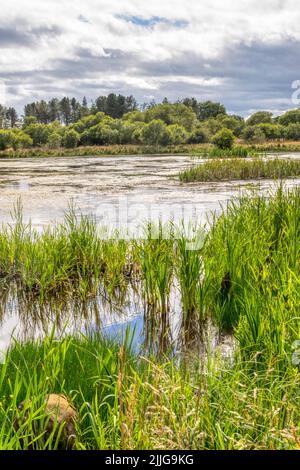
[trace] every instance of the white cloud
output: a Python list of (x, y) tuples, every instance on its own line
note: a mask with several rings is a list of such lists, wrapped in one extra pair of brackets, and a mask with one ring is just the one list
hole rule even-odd
[[(230, 0), (144, 0), (87, 0), (83, 3), (78, 0), (2, 0), (0, 24), (0, 69), (6, 84), (15, 91), (7, 97), (12, 101), (19, 101), (31, 94), (47, 97), (46, 85), (67, 94), (69, 90), (80, 95), (88, 93), (84, 87), (88, 86), (97, 93), (114, 85), (121, 91), (133, 92), (137, 88), (139, 97), (144, 98), (152, 90), (165, 95), (169, 84), (172, 95), (176, 94), (175, 84), (182, 84), (178, 89), (178, 96), (182, 94), (185, 85), (187, 91), (199, 86), (199, 95), (205, 86), (208, 94), (222, 85), (227, 77), (214, 69), (214, 63), (225, 58), (230, 61), (229, 51), (243, 46), (254, 49), (257, 45), (269, 47), (300, 41), (300, 6), (297, 0), (242, 0), (234, 2)], [(148, 20), (152, 18), (164, 18), (168, 21), (155, 21), (150, 27), (124, 20), (130, 16)], [(178, 70), (178, 63), (184, 63), (185, 57), (192, 57), (191, 62), (187, 62), (185, 71)], [(123, 56), (118, 70), (118, 60), (109, 55), (112, 50)], [(169, 71), (157, 71), (158, 64), (163, 68), (169, 63)], [(200, 64), (198, 74), (195, 68), (195, 60)], [(44, 82), (39, 84), (37, 76), (43, 77)], [(67, 60), (71, 69), (68, 74)], [(49, 85), (50, 76), (53, 83)], [(238, 68), (234, 73), (239, 74)]]

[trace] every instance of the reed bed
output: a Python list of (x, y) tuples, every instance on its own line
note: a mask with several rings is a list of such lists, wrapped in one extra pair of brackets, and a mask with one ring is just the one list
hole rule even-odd
[(232, 160), (210, 161), (182, 171), (179, 175), (180, 181), (185, 183), (194, 182), (215, 182), (222, 181), (245, 180), (265, 178), (274, 179), (279, 179), (300, 176), (300, 160), (282, 159), (277, 158), (268, 160), (258, 158), (253, 160), (244, 160), (240, 159)]
[(213, 223), (206, 247), (206, 259), (211, 276), (211, 305), (215, 319), (221, 328), (233, 331), (238, 339), (242, 355), (254, 358), (264, 366), (277, 362), (277, 357), (285, 357), (289, 360), (293, 343), (300, 338), (298, 307), (300, 303), (299, 289), (300, 279), (300, 188), (285, 192), (281, 186), (277, 191), (268, 197), (258, 196), (251, 198), (241, 198), (231, 202), (218, 220)]
[(223, 149), (216, 147), (204, 147), (195, 152), (193, 156), (201, 158), (206, 158), (210, 159), (219, 158), (223, 159), (228, 158), (242, 158), (255, 157), (259, 155), (258, 151), (248, 147), (239, 145), (241, 146), (236, 146), (230, 149)]
[(56, 157), (101, 156), (133, 155), (154, 154), (187, 154), (203, 146), (188, 144), (172, 145), (168, 146), (150, 145), (119, 145), (96, 146), (80, 146), (72, 149), (64, 148), (53, 149), (45, 147), (38, 147), (26, 149), (19, 149), (15, 150), (11, 148), (0, 152), (0, 158), (37, 158)]

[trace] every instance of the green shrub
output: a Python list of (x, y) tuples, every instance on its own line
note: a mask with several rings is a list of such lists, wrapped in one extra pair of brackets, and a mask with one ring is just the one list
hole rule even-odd
[(106, 116), (104, 112), (99, 112), (93, 115), (89, 115), (84, 117), (73, 125), (74, 130), (79, 133), (83, 133), (85, 130), (97, 125), (98, 124), (104, 120)]
[(43, 124), (30, 124), (30, 125), (24, 128), (24, 131), (32, 138), (34, 147), (35, 146), (43, 145), (47, 144), (49, 136), (51, 132), (51, 130), (50, 126)]
[(300, 123), (289, 124), (285, 129), (285, 136), (287, 139), (296, 140), (300, 140)]
[(12, 132), (8, 130), (0, 130), (0, 150), (5, 150), (8, 148), (12, 146)]
[(232, 130), (235, 136), (239, 137), (245, 125), (244, 121), (241, 117), (237, 116), (232, 116), (224, 115), (220, 114), (217, 118), (217, 119), (222, 125), (224, 127), (228, 129)]
[(256, 126), (246, 126), (243, 131), (241, 135), (241, 136), (246, 142), (257, 143), (262, 143), (266, 140), (266, 136), (264, 132), (260, 127)]
[(192, 144), (196, 144), (207, 143), (209, 140), (208, 132), (207, 131), (203, 126), (199, 125), (197, 125), (194, 129), (190, 135), (188, 142)]
[(260, 124), (264, 124), (266, 123), (271, 124), (272, 122), (272, 114), (271, 112), (263, 111), (258, 111), (249, 117), (246, 122), (248, 126), (252, 126)]
[(48, 139), (48, 144), (49, 148), (55, 149), (60, 147), (62, 143), (62, 136), (56, 132), (55, 132), (51, 134)]
[(73, 148), (77, 147), (80, 137), (78, 133), (74, 130), (68, 130), (63, 137), (62, 142), (63, 146), (67, 148)]
[(191, 131), (197, 121), (196, 114), (191, 108), (179, 103), (172, 104), (168, 103), (164, 103), (155, 106), (145, 111), (145, 122), (149, 123), (152, 121), (161, 121), (167, 125), (177, 124), (184, 127), (187, 131)]
[(177, 124), (172, 125), (168, 126), (168, 130), (170, 137), (170, 143), (176, 145), (184, 143), (186, 143), (188, 136), (188, 134), (184, 127)]
[(281, 116), (279, 116), (278, 121), (281, 124), (285, 126), (287, 126), (290, 124), (300, 124), (300, 108), (292, 110), (290, 110), (285, 113)]
[(115, 144), (119, 143), (119, 131), (110, 127), (108, 124), (100, 123), (90, 128), (85, 130), (80, 136), (80, 140), (82, 144), (93, 145), (100, 145)]
[(232, 131), (226, 128), (223, 128), (213, 137), (212, 142), (214, 144), (219, 148), (224, 149), (231, 149), (233, 145), (235, 138), (235, 137)]
[(135, 129), (135, 125), (129, 122), (120, 122), (118, 130), (119, 134), (118, 139), (119, 143), (124, 144), (128, 144), (132, 143), (133, 139), (133, 133)]
[(257, 125), (259, 126), (256, 127), (261, 130), (264, 134), (266, 138), (271, 140), (274, 139), (278, 139), (284, 136), (285, 129), (282, 125), (276, 124), (265, 123)]
[(167, 126), (162, 120), (153, 120), (143, 128), (142, 135), (143, 142), (148, 145), (168, 145), (170, 142), (170, 135), (168, 131)]
[(28, 148), (32, 146), (33, 144), (33, 139), (26, 133), (21, 130), (13, 130), (13, 140), (12, 145), (15, 150), (19, 148)]

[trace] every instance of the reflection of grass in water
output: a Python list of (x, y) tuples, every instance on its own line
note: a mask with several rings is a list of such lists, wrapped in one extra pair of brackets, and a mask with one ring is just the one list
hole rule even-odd
[(265, 178), (276, 179), (300, 176), (300, 160), (289, 160), (275, 159), (265, 160), (261, 159), (251, 160), (232, 160), (210, 161), (185, 170), (180, 173), (179, 176), (180, 181), (185, 182), (227, 181), (238, 180), (243, 180), (261, 178)]

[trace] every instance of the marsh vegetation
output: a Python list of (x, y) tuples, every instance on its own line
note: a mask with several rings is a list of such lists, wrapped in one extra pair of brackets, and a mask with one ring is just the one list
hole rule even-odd
[(193, 155), (196, 157), (211, 159), (217, 158), (221, 159), (230, 158), (242, 158), (255, 157), (261, 154), (256, 150), (251, 149), (250, 147), (240, 145), (228, 149), (224, 149), (216, 147), (208, 146), (200, 148), (200, 147), (194, 149)]
[(179, 175), (180, 181), (188, 183), (189, 182), (222, 181), (247, 180), (263, 178), (276, 179), (282, 179), (292, 177), (299, 177), (300, 173), (300, 160), (284, 159), (275, 158), (267, 160), (267, 159), (258, 158), (251, 160), (235, 160), (231, 158), (227, 160), (209, 161), (183, 171)]
[[(74, 448), (87, 449), (110, 448), (114, 449), (175, 448), (198, 449), (294, 449), (299, 447), (299, 378), (297, 342), (300, 336), (299, 318), (300, 240), (300, 188), (288, 191), (280, 186), (277, 191), (265, 196), (243, 197), (232, 200), (220, 216), (213, 219), (206, 228), (194, 226), (190, 231), (170, 224), (147, 225), (143, 240), (125, 240), (99, 227), (91, 217), (77, 217), (71, 209), (67, 214), (63, 223), (39, 233), (23, 221), (21, 207), (16, 208), (14, 225), (2, 227), (0, 235), (1, 301), (3, 318), (10, 293), (22, 304), (22, 315), (30, 321), (44, 325), (47, 305), (56, 305), (56, 319), (52, 324), (54, 330), (43, 338), (11, 343), (0, 371), (1, 407), (0, 447), (4, 449), (25, 447), (56, 448), (59, 444), (54, 434), (45, 438), (43, 431), (43, 404), (50, 393), (62, 393), (68, 396), (78, 411), (77, 434)], [(110, 304), (118, 304), (121, 313), (127, 293), (132, 288), (142, 301), (144, 319), (144, 346), (138, 355), (133, 348), (133, 337), (129, 330), (124, 344), (116, 339), (112, 343), (95, 328), (86, 335), (57, 334), (57, 330), (64, 322), (63, 306), (75, 297), (81, 306), (78, 311), (84, 314), (84, 305), (103, 295)], [(217, 329), (220, 341), (225, 334), (235, 339), (229, 358), (212, 348), (205, 332), (209, 322)], [(176, 342), (172, 332), (172, 297), (175, 288), (180, 312)], [(18, 412), (18, 404), (30, 399), (30, 413), (24, 413), (21, 427), (15, 432), (12, 424)]]

